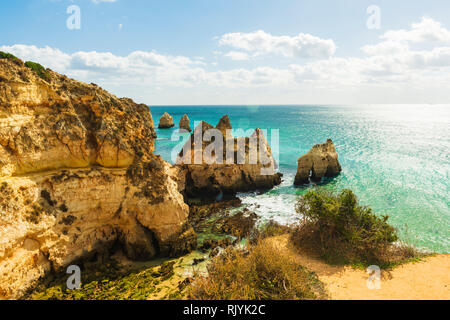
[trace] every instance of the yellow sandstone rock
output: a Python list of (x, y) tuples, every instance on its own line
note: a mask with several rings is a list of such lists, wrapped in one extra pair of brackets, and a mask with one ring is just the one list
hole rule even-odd
[(297, 185), (307, 184), (310, 180), (314, 182), (320, 182), (323, 177), (333, 177), (338, 175), (342, 170), (340, 163), (339, 165), (338, 156), (335, 147), (331, 139), (329, 139), (323, 144), (315, 145), (309, 152), (298, 159), (298, 167), (294, 184)]
[[(239, 192), (270, 189), (281, 183), (281, 174), (276, 172), (276, 164), (269, 145), (261, 129), (256, 129), (250, 137), (233, 138), (230, 131), (232, 127), (228, 116), (223, 116), (216, 128), (203, 121), (198, 125), (180, 153), (176, 163), (179, 167), (179, 178), (187, 196), (192, 197), (215, 197), (222, 194), (228, 194), (233, 195)], [(215, 144), (210, 141), (218, 141), (221, 137), (223, 140), (223, 144)]]
[(186, 131), (190, 132), (192, 131), (190, 127), (190, 121), (187, 115), (185, 114), (182, 118), (179, 123), (179, 128), (181, 129), (188, 130)]
[(166, 111), (160, 119), (159, 126), (157, 127), (162, 128), (170, 128), (174, 127), (173, 117), (171, 117)]
[(41, 277), (51, 270), (61, 270), (78, 259), (107, 252), (114, 244), (120, 244), (128, 257), (136, 260), (149, 259), (158, 253), (169, 255), (191, 250), (195, 243), (195, 234), (188, 224), (188, 209), (178, 188), (171, 166), (153, 153), (156, 136), (150, 111), (146, 105), (140, 105), (127, 98), (118, 98), (94, 84), (85, 84), (48, 70), (48, 81), (41, 78), (19, 60), (0, 59), (0, 299), (18, 298)]

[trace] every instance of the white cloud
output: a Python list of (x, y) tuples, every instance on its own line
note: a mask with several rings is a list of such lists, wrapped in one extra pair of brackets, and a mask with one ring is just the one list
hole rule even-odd
[(249, 60), (250, 58), (248, 54), (244, 52), (232, 51), (229, 52), (224, 55), (224, 56), (228, 57), (233, 60), (236, 61), (240, 61)]
[(105, 2), (109, 3), (113, 3), (117, 1), (118, 0), (92, 0), (92, 2), (97, 4), (100, 3)]
[(67, 70), (70, 63), (71, 58), (69, 54), (64, 53), (60, 50), (51, 48), (47, 46), (42, 48), (39, 48), (33, 45), (15, 45), (11, 46), (4, 46), (0, 47), (0, 50), (10, 52), (21, 58), (25, 60), (37, 61), (43, 65), (48, 66), (56, 70)]
[[(369, 56), (368, 61), (373, 60), (377, 60), (379, 65), (383, 65), (388, 66), (392, 69), (396, 68), (398, 73), (419, 72), (431, 71), (437, 67), (450, 67), (450, 47), (446, 47), (441, 45), (450, 45), (450, 30), (443, 27), (441, 23), (427, 17), (423, 17), (419, 23), (412, 23), (410, 30), (392, 30), (388, 31), (380, 37), (382, 41), (377, 44), (364, 46), (360, 49)], [(427, 50), (412, 49), (412, 45), (416, 46), (428, 46)]]
[(99, 70), (114, 69), (125, 69), (129, 66), (129, 62), (127, 58), (118, 57), (109, 52), (105, 53), (94, 52), (77, 52), (71, 55), (70, 59), (71, 63), (70, 65), (71, 69)]
[(409, 51), (409, 46), (407, 43), (389, 40), (378, 43), (378, 44), (374, 45), (368, 45), (364, 46), (361, 48), (363, 52), (369, 55), (389, 55), (403, 53)]
[[(94, 82), (119, 95), (132, 97), (138, 101), (152, 104), (241, 103), (353, 103), (368, 102), (372, 103), (449, 102), (450, 74), (450, 45), (445, 45), (445, 36), (449, 31), (437, 22), (422, 19), (420, 23), (414, 24), (407, 30), (392, 30), (385, 33), (378, 43), (364, 46), (360, 49), (367, 55), (360, 57), (339, 57), (329, 56), (300, 64), (294, 64), (284, 67), (263, 65), (253, 68), (220, 69), (216, 62), (199, 57), (195, 58), (168, 55), (146, 51), (135, 51), (125, 56), (118, 56), (108, 52), (77, 52), (69, 54), (53, 48), (22, 45), (2, 46), (0, 50), (10, 52), (23, 59), (36, 61), (56, 71), (85, 82)], [(251, 58), (259, 52), (252, 48), (262, 48), (266, 45), (245, 42), (240, 42), (240, 51), (230, 51), (224, 55), (235, 60)], [(436, 26), (434, 35), (422, 31), (424, 24)], [(290, 51), (284, 46), (272, 46), (273, 53), (283, 48), (283, 55)], [(426, 42), (428, 46), (419, 50), (411, 48)], [(433, 42), (433, 46), (429, 46), (430, 39), (440, 39)]]
[(147, 83), (152, 86), (160, 81), (163, 85), (180, 86), (189, 86), (193, 80), (198, 81), (199, 77), (192, 74), (202, 74), (203, 70), (197, 67), (207, 64), (200, 60), (195, 60), (182, 56), (172, 56), (159, 54), (155, 52), (135, 51), (124, 57), (117, 56), (109, 52), (85, 52), (81, 51), (70, 54), (63, 53), (62, 51), (48, 47), (40, 48), (35, 46), (19, 45), (12, 46), (1, 46), (0, 50), (9, 52), (25, 60), (30, 60), (39, 62), (43, 65), (61, 73), (67, 74), (73, 77), (77, 77), (81, 80), (89, 82), (94, 81), (100, 77), (104, 83), (117, 83), (120, 81), (128, 81), (139, 84)]
[(450, 30), (443, 27), (441, 23), (434, 20), (428, 17), (422, 17), (421, 22), (411, 24), (410, 30), (395, 30), (387, 31), (383, 36), (382, 34), (381, 39), (388, 41), (403, 42), (420, 43), (425, 42), (437, 42), (450, 43)]
[(265, 54), (275, 54), (287, 57), (318, 58), (326, 58), (333, 55), (336, 51), (336, 47), (332, 39), (325, 40), (308, 34), (301, 33), (295, 37), (285, 36), (274, 36), (261, 30), (250, 33), (229, 33), (224, 35), (219, 38), (219, 45), (231, 47), (254, 53), (258, 55)]

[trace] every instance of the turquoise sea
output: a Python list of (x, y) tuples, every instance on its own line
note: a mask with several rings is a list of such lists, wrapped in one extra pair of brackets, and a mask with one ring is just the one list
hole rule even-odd
[(309, 151), (314, 144), (323, 143), (330, 137), (335, 143), (343, 170), (341, 175), (319, 187), (339, 190), (345, 188), (353, 189), (363, 204), (372, 207), (378, 214), (389, 214), (391, 223), (398, 228), (403, 239), (419, 247), (442, 253), (450, 253), (450, 105), (377, 105), (355, 106), (244, 106), (160, 106), (150, 107), (156, 127), (162, 114), (167, 111), (173, 116), (176, 125), (174, 129), (157, 129), (156, 153), (171, 163), (172, 150), (179, 151), (182, 145), (179, 141), (171, 141), (171, 137), (177, 129), (179, 121), (184, 114), (188, 114), (193, 129), (195, 121), (203, 120), (215, 126), (222, 115), (229, 115), (233, 128), (247, 130), (256, 128), (267, 129), (268, 139), (273, 149), (278, 129), (280, 171), (284, 174), (282, 185), (264, 194), (240, 194), (244, 205), (255, 211), (263, 220), (272, 219), (284, 223), (295, 221), (296, 217), (294, 206), (297, 197), (305, 192), (306, 187), (296, 189), (293, 185), (298, 157)]

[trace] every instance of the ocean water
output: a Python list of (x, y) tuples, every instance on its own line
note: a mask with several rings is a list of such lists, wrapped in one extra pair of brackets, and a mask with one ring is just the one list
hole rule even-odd
[(419, 247), (442, 253), (450, 253), (450, 105), (425, 105), (319, 106), (159, 106), (150, 108), (156, 127), (162, 114), (167, 111), (174, 117), (175, 129), (157, 129), (156, 154), (160, 154), (165, 160), (172, 162), (172, 154), (176, 154), (181, 148), (188, 136), (177, 137), (178, 122), (185, 113), (190, 117), (192, 130), (195, 122), (203, 120), (215, 126), (222, 115), (229, 115), (233, 129), (251, 130), (255, 128), (266, 129), (269, 142), (274, 150), (279, 145), (279, 171), (284, 174), (283, 184), (264, 194), (240, 194), (243, 204), (253, 210), (264, 220), (272, 219), (285, 224), (296, 221), (295, 204), (297, 198), (306, 192), (307, 187), (297, 188), (293, 186), (298, 157), (309, 151), (314, 144), (323, 143), (329, 138), (334, 141), (343, 170), (342, 174), (319, 187), (337, 190), (348, 188), (354, 191), (362, 204), (372, 207), (378, 214), (388, 214), (390, 223), (397, 227), (403, 239)]

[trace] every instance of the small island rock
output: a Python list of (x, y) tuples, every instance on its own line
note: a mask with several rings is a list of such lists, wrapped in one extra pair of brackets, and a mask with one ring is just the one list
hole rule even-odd
[(232, 127), (228, 115), (226, 115), (221, 118), (216, 126), (216, 129), (220, 130), (224, 138), (227, 138), (227, 130), (232, 130)]
[(160, 119), (158, 128), (162, 129), (163, 128), (170, 128), (174, 127), (173, 117), (169, 115), (171, 114), (168, 113), (166, 111)]
[(192, 131), (190, 127), (190, 121), (186, 113), (182, 118), (179, 123), (179, 128), (182, 129), (186, 130), (190, 132)]
[(335, 147), (331, 139), (329, 139), (323, 144), (315, 145), (309, 152), (298, 159), (298, 167), (294, 185), (300, 185), (307, 184), (310, 180), (314, 182), (320, 182), (323, 177), (333, 177), (338, 175), (342, 170), (340, 163), (339, 165), (338, 156)]

